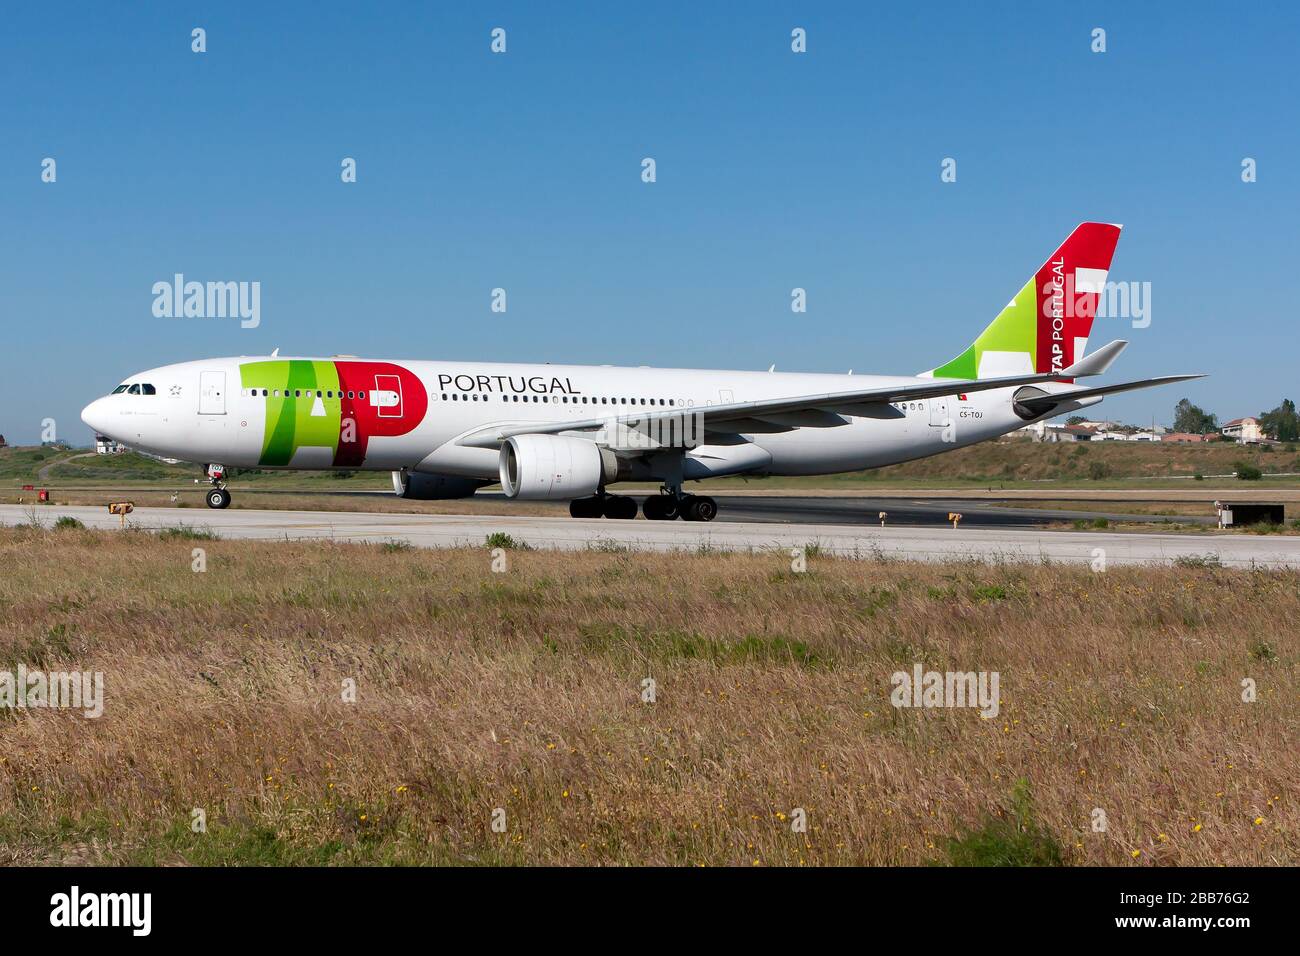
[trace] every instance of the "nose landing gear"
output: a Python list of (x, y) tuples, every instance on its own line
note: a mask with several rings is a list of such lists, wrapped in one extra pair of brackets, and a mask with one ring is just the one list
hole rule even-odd
[(214, 487), (206, 494), (205, 499), (208, 507), (215, 509), (223, 509), (229, 506), (232, 496), (225, 486), (226, 473), (224, 467), (219, 464), (209, 464), (206, 469), (207, 479)]

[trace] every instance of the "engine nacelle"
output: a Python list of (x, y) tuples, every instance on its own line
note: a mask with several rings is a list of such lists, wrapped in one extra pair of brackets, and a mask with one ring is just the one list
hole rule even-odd
[(465, 498), (473, 495), (476, 490), (491, 482), (479, 479), (433, 474), (426, 474), (414, 472), (392, 471), (394, 493), (399, 497), (415, 500), (439, 500)]
[(604, 484), (617, 478), (618, 464), (616, 456), (608, 449), (586, 439), (548, 435), (527, 434), (511, 437), (502, 445), (499, 462), (500, 483), (508, 498), (563, 500), (585, 497), (594, 493)]
[(1031, 386), (1023, 386), (1012, 395), (1012, 408), (1016, 415), (1026, 421), (1031, 421), (1043, 415), (1043, 410), (1036, 410), (1021, 403), (1027, 400), (1048, 397), (1049, 394), (1042, 389)]

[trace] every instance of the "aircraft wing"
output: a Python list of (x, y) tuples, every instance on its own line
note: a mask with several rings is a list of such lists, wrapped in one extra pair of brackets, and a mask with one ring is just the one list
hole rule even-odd
[[(891, 403), (965, 394), (973, 392), (1059, 381), (1103, 373), (1127, 343), (1116, 340), (1060, 372), (977, 379), (941, 379), (919, 380), (883, 387), (682, 408), (660, 408), (579, 420), (489, 425), (461, 437), (457, 443), (472, 447), (497, 447), (508, 438), (524, 434), (550, 434), (608, 429), (613, 425), (635, 428), (660, 419), (678, 419), (684, 414), (698, 415), (706, 429), (717, 432), (772, 433), (803, 427), (833, 427), (847, 423), (849, 417), (896, 417)], [(1114, 391), (1145, 387), (1196, 376), (1174, 376), (1109, 388)], [(1087, 394), (1101, 394), (1097, 389), (1055, 393), (1050, 400), (1060, 402)]]

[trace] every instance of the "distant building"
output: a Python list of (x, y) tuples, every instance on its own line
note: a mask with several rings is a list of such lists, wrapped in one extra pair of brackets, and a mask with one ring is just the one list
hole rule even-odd
[(1181, 432), (1169, 432), (1162, 436), (1161, 440), (1165, 442), (1184, 443), (1200, 443), (1209, 440), (1210, 436), (1201, 434)]
[(1252, 417), (1247, 417), (1233, 420), (1223, 425), (1221, 430), (1223, 435), (1240, 443), (1258, 443), (1264, 440), (1265, 436), (1260, 427), (1259, 419)]
[(1007, 440), (1023, 439), (1028, 438), (1036, 442), (1047, 440), (1046, 434), (1049, 427), (1045, 421), (1040, 421), (1019, 428), (1001, 437)]
[(0, 448), (6, 447), (6, 442), (4, 436), (0, 434)]
[(1093, 428), (1086, 425), (1048, 425), (1043, 440), (1050, 442), (1064, 442), (1100, 440), (1102, 436)]
[(95, 445), (96, 453), (102, 455), (111, 455), (124, 453), (125, 449), (120, 443), (115, 440), (103, 435), (96, 435), (96, 441)]

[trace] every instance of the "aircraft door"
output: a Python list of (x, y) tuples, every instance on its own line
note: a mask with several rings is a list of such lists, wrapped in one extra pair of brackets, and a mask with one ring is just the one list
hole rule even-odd
[(930, 425), (936, 427), (946, 427), (950, 422), (948, 408), (948, 397), (938, 397), (929, 400), (930, 421)]
[(375, 374), (375, 387), (371, 394), (372, 399), (371, 404), (377, 408), (377, 416), (381, 418), (402, 418), (402, 402), (401, 381), (399, 375), (387, 374)]
[(198, 411), (200, 415), (224, 415), (226, 411), (226, 373), (222, 371), (202, 371), (200, 374), (199, 407)]

